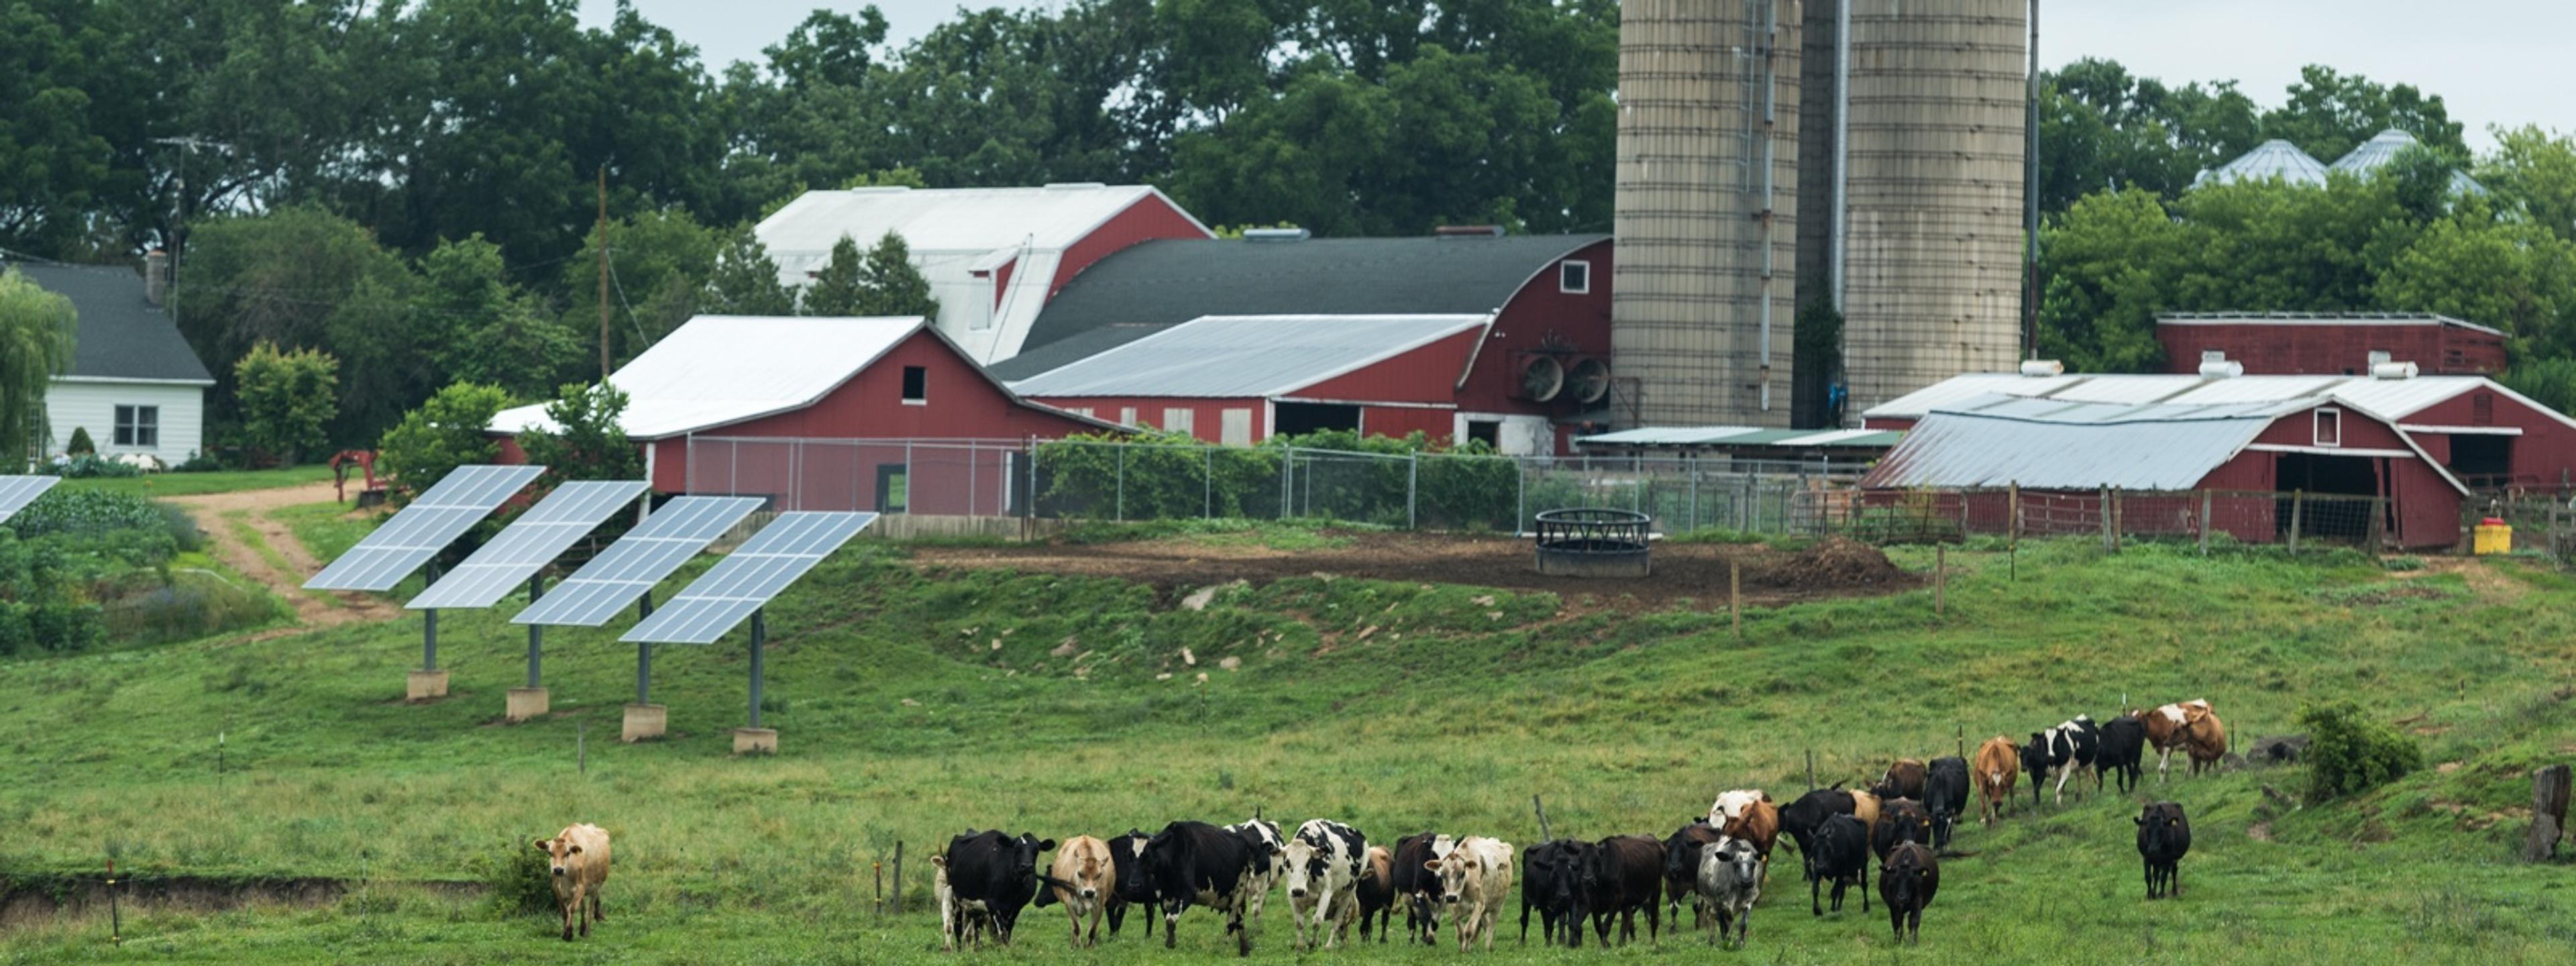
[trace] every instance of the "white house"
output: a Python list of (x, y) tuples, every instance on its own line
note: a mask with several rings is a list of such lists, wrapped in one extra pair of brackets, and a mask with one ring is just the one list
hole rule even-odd
[(76, 429), (86, 429), (101, 456), (144, 454), (175, 466), (200, 452), (203, 446), (204, 391), (215, 382), (168, 315), (147, 299), (144, 277), (130, 268), (19, 263), (12, 266), (33, 283), (70, 299), (78, 315), (74, 361), (69, 371), (53, 380), (45, 400), (49, 437), (42, 446), (47, 457), (64, 454)]

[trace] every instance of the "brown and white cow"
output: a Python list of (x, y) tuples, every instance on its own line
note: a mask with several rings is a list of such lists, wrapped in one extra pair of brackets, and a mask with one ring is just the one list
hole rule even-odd
[(2214, 712), (2207, 712), (2190, 721), (2185, 728), (2185, 745), (2190, 761), (2190, 772), (2195, 776), (2206, 770), (2215, 772), (2229, 747), (2223, 723)]
[(2196, 699), (2191, 701), (2168, 704), (2154, 709), (2132, 712), (2132, 716), (2144, 723), (2147, 743), (2159, 753), (2159, 783), (2164, 783), (2172, 752), (2184, 747), (2194, 723), (2214, 714), (2207, 699)]
[(1765, 795), (1757, 791), (1755, 800), (1745, 803), (1732, 815), (1719, 824), (1719, 831), (1725, 837), (1745, 839), (1753, 845), (1767, 868), (1767, 863), (1780, 831), (1780, 816), (1778, 807)]
[(1990, 825), (2000, 815), (2012, 796), (2019, 770), (2019, 747), (2007, 737), (1997, 736), (1984, 741), (1977, 751), (1971, 770), (1979, 794), (1981, 823)]
[(566, 941), (574, 940), (577, 926), (579, 934), (587, 937), (592, 922), (605, 922), (601, 906), (601, 891), (608, 876), (611, 862), (610, 836), (598, 826), (585, 823), (567, 826), (555, 838), (535, 841), (534, 848), (547, 854), (551, 882), (562, 917), (562, 938)]
[(1455, 909), (1455, 930), (1462, 953), (1481, 935), (1486, 949), (1491, 949), (1495, 921), (1512, 888), (1514, 850), (1510, 844), (1492, 838), (1470, 837), (1461, 839), (1446, 857), (1424, 863), (1426, 870), (1434, 873), (1440, 905)]
[(1850, 791), (1854, 806), (1851, 814), (1862, 823), (1865, 828), (1874, 830), (1879, 822), (1883, 801), (1879, 796), (1867, 791)]
[(1063, 903), (1071, 920), (1071, 944), (1075, 949), (1096, 945), (1102, 915), (1116, 888), (1115, 867), (1109, 846), (1104, 840), (1085, 835), (1075, 835), (1063, 841), (1046, 878), (1046, 889), (1037, 896), (1036, 905)]

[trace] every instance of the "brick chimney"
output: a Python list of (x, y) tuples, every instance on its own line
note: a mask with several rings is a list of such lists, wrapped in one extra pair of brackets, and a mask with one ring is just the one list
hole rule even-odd
[(165, 306), (170, 282), (168, 254), (158, 248), (147, 253), (144, 259), (145, 298), (148, 304), (157, 307)]

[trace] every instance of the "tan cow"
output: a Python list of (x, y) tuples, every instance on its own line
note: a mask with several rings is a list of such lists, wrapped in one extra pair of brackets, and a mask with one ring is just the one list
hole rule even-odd
[(1972, 776), (1977, 786), (1980, 798), (1980, 821), (1990, 826), (2009, 802), (2019, 773), (2019, 748), (2009, 737), (1997, 736), (1982, 742), (1972, 765)]
[(610, 836), (602, 829), (592, 824), (576, 824), (564, 828), (554, 839), (536, 840), (533, 847), (547, 854), (551, 883), (562, 914), (562, 938), (566, 941), (574, 940), (577, 926), (580, 935), (587, 937), (592, 922), (604, 922), (600, 894), (610, 870), (611, 858)]
[[(1096, 945), (1102, 913), (1115, 888), (1114, 867), (1107, 842), (1084, 834), (1067, 838), (1058, 849), (1038, 904), (1045, 905), (1050, 899), (1064, 905), (1071, 920), (1071, 944), (1076, 949)], [(1086, 939), (1086, 921), (1089, 934)]]
[(2164, 783), (2172, 752), (2185, 745), (2194, 723), (2213, 714), (2212, 706), (2205, 698), (2170, 704), (2150, 710), (2131, 712), (2145, 727), (2147, 742), (2159, 752), (2159, 783)]
[(1852, 814), (1868, 829), (1874, 831), (1878, 823), (1882, 801), (1877, 795), (1867, 791), (1854, 790), (1849, 792), (1854, 802), (1854, 810)]
[(2190, 761), (2190, 773), (2196, 776), (2205, 770), (2215, 772), (2229, 748), (2223, 722), (2214, 712), (2205, 710), (2190, 720), (2185, 729), (2185, 745)]
[(1512, 888), (1514, 848), (1508, 843), (1486, 837), (1469, 837), (1460, 840), (1447, 856), (1426, 862), (1424, 867), (1435, 875), (1438, 902), (1458, 910), (1455, 922), (1460, 951), (1467, 951), (1474, 939), (1481, 935), (1486, 949), (1491, 950), (1495, 921)]

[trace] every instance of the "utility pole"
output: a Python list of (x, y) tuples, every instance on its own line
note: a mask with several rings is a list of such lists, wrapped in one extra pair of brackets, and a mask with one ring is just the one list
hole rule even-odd
[(194, 136), (152, 138), (153, 143), (180, 147), (184, 152), (174, 166), (173, 205), (169, 232), (164, 241), (167, 257), (167, 273), (164, 308), (175, 325), (179, 320), (179, 300), (176, 296), (180, 260), (179, 235), (183, 218), (185, 193), (184, 161), (198, 150), (217, 150), (229, 154), (233, 149), (229, 143), (210, 141)]
[(604, 163), (598, 170), (598, 227), (599, 345), (601, 382), (605, 384), (611, 370), (609, 292), (610, 286), (606, 182)]

